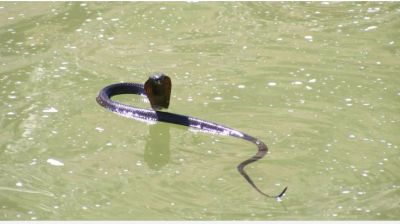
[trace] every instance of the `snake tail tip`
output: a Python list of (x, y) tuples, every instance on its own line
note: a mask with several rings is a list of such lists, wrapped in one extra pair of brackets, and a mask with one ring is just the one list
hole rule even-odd
[(288, 188), (289, 187), (285, 187), (284, 190), (275, 198), (279, 198), (279, 199), (284, 196)]

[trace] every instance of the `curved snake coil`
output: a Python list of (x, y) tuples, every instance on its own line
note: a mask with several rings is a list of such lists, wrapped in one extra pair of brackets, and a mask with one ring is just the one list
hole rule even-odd
[(287, 187), (278, 195), (274, 196), (269, 195), (261, 191), (255, 184), (244, 169), (247, 165), (256, 161), (264, 157), (268, 150), (267, 146), (260, 140), (242, 132), (211, 122), (188, 116), (153, 110), (138, 108), (111, 100), (111, 97), (120, 94), (135, 94), (147, 96), (143, 84), (133, 83), (117, 83), (105, 87), (100, 92), (96, 99), (100, 105), (122, 116), (130, 118), (151, 121), (159, 121), (182, 125), (203, 130), (212, 133), (240, 138), (253, 143), (257, 146), (258, 150), (256, 154), (250, 158), (240, 163), (236, 168), (239, 172), (253, 188), (261, 194), (267, 197), (279, 199), (285, 194)]

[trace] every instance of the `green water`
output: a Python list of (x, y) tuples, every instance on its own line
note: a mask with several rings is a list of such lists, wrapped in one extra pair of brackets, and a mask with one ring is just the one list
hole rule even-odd
[[(58, 2), (26, 3), (0, 2), (0, 9), (0, 216), (0, 220), (111, 220), (398, 220), (400, 216), (400, 72), (400, 3), (358, 2), (302, 2), (134, 3)], [(262, 190), (270, 194), (277, 194), (286, 186), (290, 187), (281, 202), (263, 197), (248, 185), (236, 170), (237, 164), (256, 153), (256, 146), (243, 140), (194, 131), (182, 126), (160, 123), (152, 125), (116, 115), (99, 106), (94, 100), (100, 89), (109, 84), (123, 81), (144, 82), (150, 73), (162, 71), (171, 77), (173, 85), (170, 112), (189, 115), (212, 121), (240, 130), (263, 140), (270, 147), (270, 153), (261, 160), (247, 167), (247, 171)], [(150, 107), (138, 96), (119, 96), (117, 100), (143, 107)]]

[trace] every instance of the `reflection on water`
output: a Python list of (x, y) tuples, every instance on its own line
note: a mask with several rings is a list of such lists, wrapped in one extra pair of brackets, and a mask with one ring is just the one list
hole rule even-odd
[[(85, 219), (188, 220), (367, 220), (399, 220), (400, 178), (399, 172), (400, 72), (400, 4), (396, 2), (173, 2), (162, 3), (145, 2), (0, 2), (0, 177), (0, 219), (11, 220)], [(261, 188), (269, 192), (277, 192), (287, 185), (290, 189), (281, 202), (266, 199), (249, 187), (235, 169), (236, 165), (254, 153), (254, 146), (241, 140), (198, 132), (190, 132), (187, 128), (169, 124), (150, 125), (113, 114), (98, 105), (95, 100), (99, 90), (109, 84), (119, 82), (144, 82), (150, 73), (162, 70), (175, 81), (169, 112), (188, 115), (231, 127), (257, 137), (268, 145), (270, 154), (245, 169)], [(136, 102), (127, 96), (127, 104), (148, 108), (150, 103)]]
[(163, 168), (170, 160), (170, 138), (171, 140), (170, 131), (170, 125), (159, 123), (153, 125), (149, 125), (149, 133), (146, 142), (144, 154), (144, 160), (149, 167), (151, 169), (155, 170), (159, 170)]

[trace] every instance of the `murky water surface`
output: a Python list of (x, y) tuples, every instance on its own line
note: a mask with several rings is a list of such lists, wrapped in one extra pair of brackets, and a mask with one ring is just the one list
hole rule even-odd
[[(68, 220), (72, 219), (195, 220), (391, 220), (400, 218), (400, 12), (400, 3), (358, 2), (288, 2), (148, 3), (44, 2), (40, 3), (2, 2), (0, 6), (0, 216), (1, 220)], [(99, 90), (109, 84), (122, 81), (145, 82), (149, 73), (163, 71), (172, 78), (173, 85), (170, 112), (189, 115), (216, 122), (245, 132), (261, 139), (270, 147), (270, 153), (262, 160), (249, 166), (247, 170), (264, 192), (275, 194), (288, 185), (289, 189), (281, 202), (266, 198), (254, 191), (237, 172), (236, 165), (256, 152), (255, 146), (243, 140), (188, 130), (186, 127), (162, 123), (152, 125), (118, 116), (99, 106), (95, 100)], [(117, 100), (144, 107), (150, 107), (138, 96), (119, 96)]]

